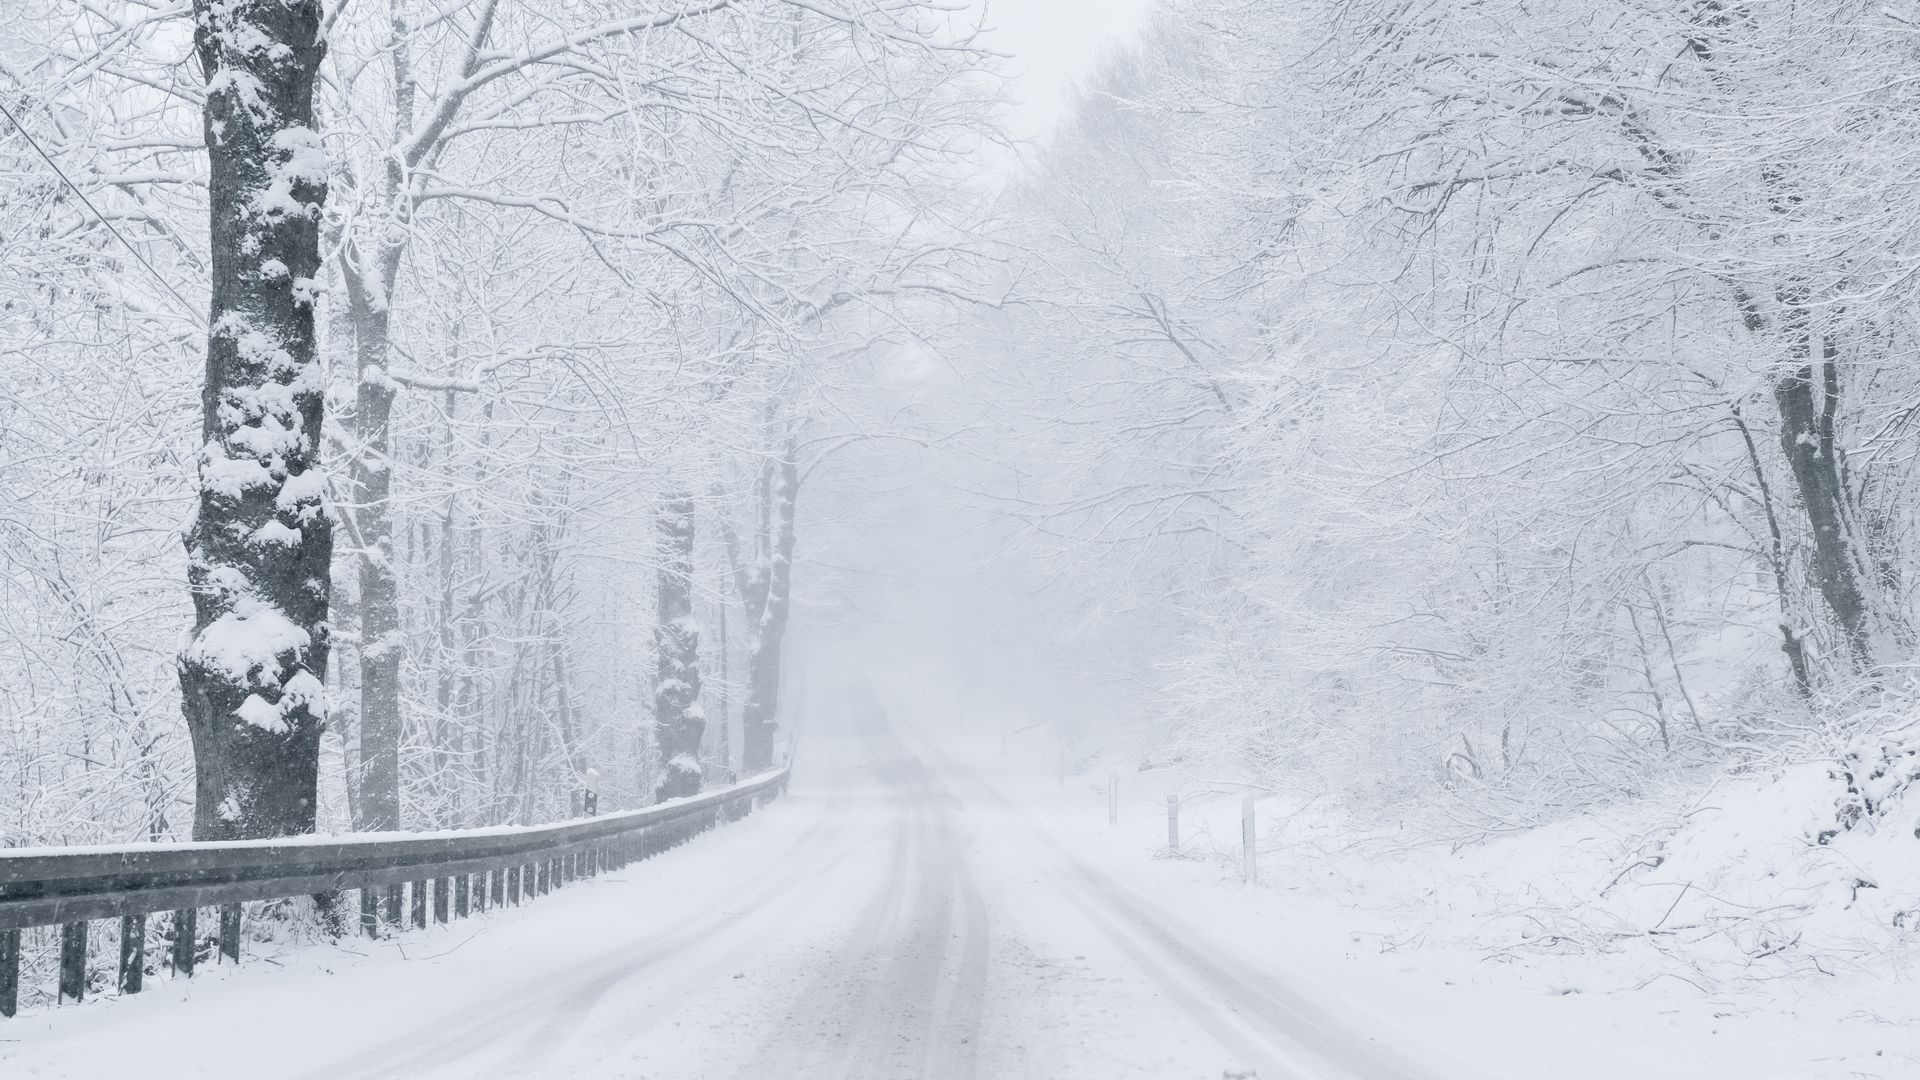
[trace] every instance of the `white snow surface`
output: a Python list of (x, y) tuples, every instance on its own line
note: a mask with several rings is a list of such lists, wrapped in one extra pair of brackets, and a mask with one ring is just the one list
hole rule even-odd
[[(183, 980), (154, 978), (144, 994), (31, 1013), (0, 1030), (0, 1075), (45, 1080), (121, 1077), (550, 1077), (554, 1078), (901, 1077), (1332, 1080), (1692, 1080), (1916, 1076), (1912, 993), (1839, 971), (1818, 985), (1786, 972), (1736, 994), (1653, 975), (1657, 957), (1636, 949), (1544, 949), (1487, 914), (1507, 902), (1492, 864), (1535, 866), (1543, 909), (1556, 889), (1588, 888), (1602, 841), (1541, 834), (1461, 853), (1359, 861), (1317, 856), (1301, 818), (1267, 814), (1262, 886), (1243, 887), (1227, 869), (1238, 799), (1191, 805), (1183, 816), (1189, 858), (1165, 858), (1164, 799), (1143, 774), (1124, 774), (1121, 824), (1109, 828), (1097, 783), (1020, 765), (1020, 748), (969, 744), (895, 709), (892, 717), (812, 723), (801, 743), (790, 797), (661, 856), (532, 903), (390, 940), (304, 945)], [(1782, 858), (1781, 823), (1724, 817), (1667, 841), (1665, 870), (1706, 887), (1738, 860)], [(1643, 918), (1659, 904), (1651, 873), (1621, 903), (1619, 918)], [(1420, 861), (1457, 859), (1444, 875), (1387, 881)], [(1798, 864), (1866, 855), (1868, 840)], [(1706, 917), (1681, 903), (1668, 923)]]
[(189, 647), (188, 654), (192, 660), (237, 682), (250, 681), (255, 685), (278, 685), (276, 669), (282, 655), (302, 653), (311, 643), (310, 635), (276, 607), (252, 597), (243, 596), (234, 610), (221, 615), (199, 633)]
[[(1250, 889), (1239, 882), (1241, 792), (1194, 796), (1190, 777), (1122, 769), (1119, 827), (1104, 826), (1106, 768), (1068, 779), (1088, 840), (1167, 881), (1185, 882), (1227, 922), (1261, 926), (1256, 939), (1281, 943), (1290, 964), (1318, 952), (1318, 970), (1344, 980), (1368, 971), (1389, 975), (1364, 993), (1369, 1001), (1390, 1001), (1436, 1038), (1478, 1055), (1488, 1073), (1552, 1078), (1688, 1076), (1710, 1080), (1823, 1080), (1920, 1078), (1920, 996), (1913, 983), (1920, 905), (1920, 846), (1913, 834), (1914, 798), (1901, 800), (1867, 825), (1822, 844), (1814, 838), (1840, 790), (1825, 764), (1809, 763), (1749, 777), (1714, 780), (1484, 843), (1448, 846), (1417, 827), (1361, 839), (1301, 798), (1267, 796), (1257, 799), (1259, 884)], [(1165, 798), (1181, 791), (1179, 856), (1169, 854)], [(1505, 1018), (1498, 1031), (1473, 1022), (1480, 1014)]]

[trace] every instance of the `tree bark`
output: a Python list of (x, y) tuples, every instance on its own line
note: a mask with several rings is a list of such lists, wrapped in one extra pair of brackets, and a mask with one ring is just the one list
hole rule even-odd
[(658, 534), (658, 598), (655, 643), (658, 676), (654, 693), (656, 742), (663, 765), (663, 776), (655, 791), (656, 801), (695, 795), (700, 790), (702, 770), (699, 758), (706, 721), (700, 704), (701, 681), (698, 628), (693, 616), (695, 505), (691, 493), (680, 492), (666, 497), (656, 511)]
[(324, 728), (332, 529), (323, 506), (324, 474), (318, 465), (325, 392), (315, 350), (314, 305), (319, 258), (319, 217), (326, 193), (327, 161), (313, 124), (312, 91), (324, 51), (319, 0), (194, 0), (194, 45), (208, 83), (203, 122), (210, 167), (211, 291), (197, 513), (185, 537), (195, 615), (192, 636), (179, 661), (184, 717), (194, 745), (196, 766), (195, 839), (220, 840), (311, 832), (315, 822), (320, 737)]
[(358, 648), (360, 693), (361, 829), (371, 831), (400, 829), (400, 666), (404, 650), (400, 624), (391, 505), (391, 413), (396, 388), (384, 375), (389, 342), (389, 316), (381, 297), (373, 296), (356, 275), (348, 274), (348, 291), (357, 338), (358, 383), (355, 412), (358, 448), (351, 469), (355, 524), (362, 550), (358, 559), (358, 605), (361, 616)]
[(1770, 381), (1781, 423), (1779, 440), (1792, 472), (1814, 537), (1813, 577), (1838, 622), (1855, 668), (1863, 672), (1875, 671), (1882, 661), (1878, 629), (1868, 584), (1872, 579), (1867, 553), (1862, 549), (1843, 451), (1834, 437), (1840, 390), (1836, 347), (1831, 339), (1815, 333), (1804, 289), (1782, 290), (1782, 328), (1789, 356), (1788, 369)]
[(718, 601), (715, 605), (715, 614), (718, 631), (716, 654), (719, 678), (718, 694), (719, 714), (716, 753), (730, 784), (735, 776), (733, 761), (731, 732), (732, 718), (731, 689), (731, 650), (729, 630), (729, 605), (726, 599), (726, 585), (724, 575), (717, 593)]
[(796, 441), (789, 435), (782, 458), (774, 465), (777, 481), (762, 484), (761, 516), (765, 526), (763, 563), (754, 570), (757, 605), (751, 605), (749, 614), (754, 620), (749, 641), (748, 693), (743, 706), (743, 771), (749, 775), (771, 768), (774, 762), (773, 741), (777, 729), (782, 653), (790, 606), (792, 558), (795, 546), (794, 520), (799, 480)]
[(1767, 562), (1773, 577), (1781, 617), (1778, 625), (1782, 635), (1781, 648), (1788, 660), (1796, 688), (1802, 697), (1811, 699), (1814, 687), (1811, 668), (1803, 635), (1793, 619), (1786, 548), (1771, 489), (1750, 429), (1739, 406), (1734, 404), (1732, 413), (1736, 428), (1741, 435), (1768, 530)]
[[(391, 300), (398, 281), (403, 247), (389, 242), (392, 234), (404, 231), (413, 211), (406, 173), (397, 157), (388, 155), (377, 218), (349, 234), (342, 271), (356, 340), (355, 454), (351, 471), (355, 502), (355, 528), (362, 550), (357, 561), (361, 620), (359, 649), (362, 782), (360, 827), (367, 830), (400, 829), (400, 747), (402, 739), (400, 668), (403, 655), (391, 506), (391, 413), (399, 387), (386, 375), (391, 343)], [(393, 138), (397, 146), (411, 134), (416, 87), (411, 74), (411, 33), (405, 4), (394, 5), (391, 54), (395, 87)]]

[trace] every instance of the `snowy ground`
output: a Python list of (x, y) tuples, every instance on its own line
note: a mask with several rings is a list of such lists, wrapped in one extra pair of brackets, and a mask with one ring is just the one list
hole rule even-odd
[[(1274, 963), (1308, 966), (1330, 985), (1351, 986), (1457, 1051), (1516, 1076), (1815, 1080), (1920, 1078), (1920, 845), (1911, 834), (1912, 806), (1896, 807), (1875, 824), (1822, 846), (1809, 841), (1834, 793), (1822, 765), (1809, 765), (1651, 799), (1463, 848), (1384, 835), (1360, 841), (1292, 798), (1258, 800), (1260, 883), (1252, 889), (1240, 884), (1238, 794), (1195, 795), (1188, 780), (1151, 772), (1121, 772), (1121, 824), (1105, 825), (1105, 770), (1066, 781), (1079, 834), (1129, 886), (1183, 901), (1213, 924), (1251, 927), (1255, 947), (1274, 949)], [(1181, 790), (1182, 854), (1168, 855), (1164, 795)]]
[[(1492, 953), (1461, 924), (1471, 902), (1433, 894), (1422, 925), (1404, 893), (1348, 879), (1331, 888), (1276, 855), (1262, 888), (1238, 886), (1216, 859), (1164, 859), (1164, 828), (1145, 790), (1131, 790), (1121, 827), (1110, 829), (1094, 791), (941, 734), (944, 726), (854, 709), (850, 720), (806, 733), (791, 798), (668, 854), (528, 906), (358, 949), (318, 947), (180, 982), (159, 981), (141, 996), (36, 1013), (0, 1028), (0, 1076), (68, 1080), (129, 1076), (702, 1078), (753, 1077), (1119, 1078), (1440, 1080), (1916, 1076), (1912, 993), (1872, 1016), (1786, 977), (1780, 993), (1709, 994), (1672, 978), (1629, 987), (1637, 954)], [(1188, 810), (1189, 835), (1224, 835), (1223, 806)]]

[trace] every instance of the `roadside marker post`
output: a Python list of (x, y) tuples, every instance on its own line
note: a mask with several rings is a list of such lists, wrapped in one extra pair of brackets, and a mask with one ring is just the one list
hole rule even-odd
[(1242, 862), (1243, 880), (1250, 884), (1257, 882), (1256, 835), (1254, 804), (1254, 796), (1246, 795), (1242, 802), (1242, 837), (1243, 857)]

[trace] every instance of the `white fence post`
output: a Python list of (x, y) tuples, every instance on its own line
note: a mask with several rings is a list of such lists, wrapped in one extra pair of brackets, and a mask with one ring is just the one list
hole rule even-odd
[(1179, 836), (1179, 803), (1177, 794), (1169, 793), (1166, 800), (1167, 806), (1167, 827), (1168, 847), (1170, 854), (1178, 854), (1180, 845)]
[(1243, 880), (1249, 883), (1257, 883), (1256, 831), (1255, 820), (1255, 796), (1248, 795), (1243, 798), (1242, 807)]

